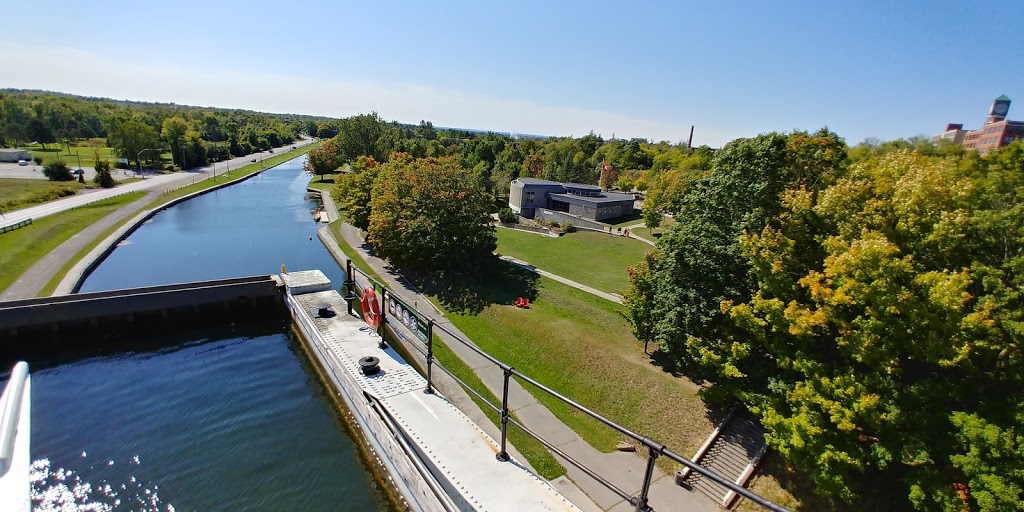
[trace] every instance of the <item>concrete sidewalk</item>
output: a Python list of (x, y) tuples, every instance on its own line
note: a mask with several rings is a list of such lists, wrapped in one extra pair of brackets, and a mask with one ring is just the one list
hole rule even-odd
[[(646, 454), (642, 448), (638, 449), (643, 458), (634, 454), (621, 452), (603, 453), (595, 449), (556, 417), (513, 378), (509, 385), (509, 407), (524, 425), (577, 461), (590, 468), (625, 492), (634, 495), (638, 494), (642, 485), (646, 466)], [(470, 339), (430, 304), (413, 285), (375, 256), (360, 236), (358, 229), (343, 223), (342, 234), (345, 240), (385, 282), (397, 294), (435, 320), (435, 332), (443, 342), (475, 372), (494, 395), (501, 398), (503, 386), (503, 373), (500, 368), (453, 338)], [(634, 510), (628, 502), (568, 462), (560, 459), (567, 472), (568, 479), (557, 479), (551, 482), (571, 500), (577, 487), (585, 493), (589, 500), (578, 499), (577, 505), (585, 510), (622, 511)], [(656, 510), (707, 512), (718, 510), (717, 505), (703, 495), (675, 485), (673, 476), (655, 468), (648, 503)]]

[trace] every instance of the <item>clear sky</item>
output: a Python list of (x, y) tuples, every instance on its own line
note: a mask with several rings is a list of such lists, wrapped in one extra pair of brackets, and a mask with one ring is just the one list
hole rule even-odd
[(732, 139), (770, 131), (829, 127), (854, 144), (869, 136), (885, 139), (938, 133), (949, 121), (979, 127), (993, 98), (1005, 93), (1014, 100), (1009, 118), (1024, 119), (1024, 4), (1019, 0), (692, 2), (445, 1), (267, 2), (261, 1), (97, 2), (36, 0), (5, 2), (0, 42), (0, 87), (34, 88), (105, 97), (341, 117), (376, 110), (386, 119), (414, 123), (426, 118), (436, 125), (551, 135), (600, 135), (679, 141), (696, 125), (694, 144), (720, 145)]

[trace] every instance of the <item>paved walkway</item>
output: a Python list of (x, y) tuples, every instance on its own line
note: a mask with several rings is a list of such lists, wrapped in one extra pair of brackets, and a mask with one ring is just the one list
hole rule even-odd
[[(534, 396), (514, 379), (509, 384), (509, 407), (523, 424), (574, 459), (595, 470), (602, 476), (627, 493), (638, 494), (642, 485), (647, 459), (625, 452), (602, 453), (592, 447), (536, 400)], [(564, 478), (553, 480), (552, 484), (586, 511), (625, 511), (634, 509), (629, 503), (566, 461), (560, 460), (567, 472), (568, 480)], [(473, 370), (495, 396), (502, 397), (503, 374), (500, 368), (453, 338), (452, 334), (464, 340), (470, 339), (431, 305), (426, 314), (435, 319), (435, 332), (444, 343)], [(675, 485), (673, 477), (656, 468), (648, 500), (654, 509), (665, 511), (709, 512), (719, 509), (709, 498)], [(420, 303), (430, 304), (411, 283), (375, 256), (361, 237), (358, 229), (346, 223), (342, 228), (342, 236), (393, 291), (421, 310), (428, 309)], [(588, 499), (576, 494), (581, 489)]]

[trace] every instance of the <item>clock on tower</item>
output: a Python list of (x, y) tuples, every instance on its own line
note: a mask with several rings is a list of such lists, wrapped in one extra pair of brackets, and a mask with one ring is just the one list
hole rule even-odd
[(1002, 95), (994, 100), (990, 109), (990, 116), (1000, 117), (1004, 117), (1007, 115), (1010, 103), (1010, 98), (1004, 95)]

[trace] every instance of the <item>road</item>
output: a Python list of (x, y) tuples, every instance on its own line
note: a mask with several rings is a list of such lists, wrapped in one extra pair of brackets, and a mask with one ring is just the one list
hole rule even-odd
[[(69, 197), (35, 206), (3, 213), (3, 217), (0, 217), (0, 227), (14, 224), (29, 219), (37, 219), (112, 197), (135, 191), (166, 191), (190, 184), (244, 165), (251, 163), (253, 159), (260, 161), (271, 156), (270, 152), (262, 152), (232, 159), (226, 162), (218, 162), (206, 166), (169, 174), (143, 173), (144, 179), (110, 189), (96, 189)], [(303, 147), (312, 143), (314, 139), (302, 139), (293, 145), (293, 147)], [(288, 148), (281, 148), (277, 151), (286, 151)]]

